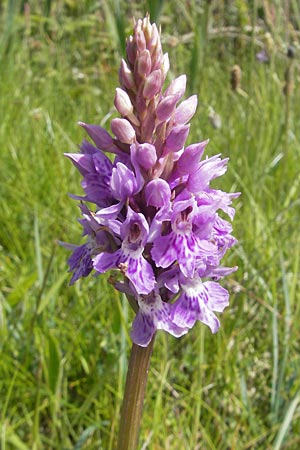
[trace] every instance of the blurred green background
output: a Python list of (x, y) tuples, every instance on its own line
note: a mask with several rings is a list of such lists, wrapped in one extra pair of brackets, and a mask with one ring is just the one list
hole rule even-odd
[(106, 276), (83, 279), (70, 288), (67, 262), (68, 252), (57, 245), (57, 240), (82, 243), (78, 208), (66, 193), (81, 194), (80, 177), (62, 153), (76, 151), (84, 135), (76, 121), (100, 124), (108, 129), (110, 118), (115, 114), (113, 103), (120, 59), (124, 54), (125, 37), (131, 34), (133, 17), (140, 18), (149, 10), (152, 19), (161, 25), (163, 49), (169, 53), (171, 68), (168, 80), (186, 72), (188, 78), (188, 94), (199, 94), (199, 106), (191, 126), (190, 143), (209, 138), (208, 155), (219, 153), (230, 158), (228, 173), (216, 182), (219, 189), (243, 192), (235, 204), (237, 209), (233, 232), (240, 242), (227, 256), (226, 265), (239, 265), (239, 270), (223, 282), (231, 294), (231, 305), (221, 316), (221, 331), (215, 336), (199, 322), (188, 335), (178, 340), (161, 332), (157, 336), (149, 378), (139, 446), (144, 450), (198, 450), (283, 449), (296, 450), (300, 448), (299, 261), (300, 109), (299, 78), (300, 9), (298, 0), (276, 0), (147, 1), (87, 0), (12, 1), (0, 2), (0, 289), (0, 450), (68, 450), (93, 449), (114, 450), (130, 345), (129, 333), (133, 315), (123, 298), (108, 285)]

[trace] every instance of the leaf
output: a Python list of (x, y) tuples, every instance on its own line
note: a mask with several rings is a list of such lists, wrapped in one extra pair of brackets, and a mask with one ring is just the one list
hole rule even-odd
[(49, 353), (48, 358), (48, 382), (50, 389), (55, 396), (56, 393), (60, 374), (61, 360), (59, 346), (57, 341), (53, 335), (49, 333), (48, 340), (48, 349)]
[(81, 450), (86, 442), (90, 436), (92, 436), (94, 432), (98, 427), (95, 425), (91, 425), (83, 431), (83, 432), (76, 443), (73, 450)]
[(17, 450), (30, 450), (24, 442), (22, 442), (20, 438), (14, 433), (7, 437), (7, 443), (8, 441), (11, 445), (12, 443), (13, 448)]
[(7, 302), (8, 302), (10, 306), (14, 306), (24, 299), (24, 296), (28, 290), (32, 287), (35, 282), (37, 278), (37, 273), (35, 272), (29, 275), (23, 276), (21, 275), (16, 286), (15, 287), (10, 293), (7, 298)]
[(286, 434), (292, 422), (294, 413), (300, 401), (300, 393), (299, 391), (291, 402), (287, 410), (283, 421), (276, 437), (274, 444), (274, 450), (280, 450), (282, 444), (284, 440)]
[(69, 276), (68, 272), (64, 272), (56, 281), (57, 282), (53, 283), (49, 290), (42, 296), (42, 299), (38, 307), (37, 314), (41, 314), (43, 310), (47, 307), (52, 298), (56, 295), (64, 281)]

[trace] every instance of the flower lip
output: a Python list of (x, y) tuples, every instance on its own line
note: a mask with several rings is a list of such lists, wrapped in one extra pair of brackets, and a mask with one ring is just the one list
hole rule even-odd
[(188, 232), (192, 231), (192, 229), (191, 214), (193, 210), (192, 206), (188, 206), (187, 208), (179, 213), (174, 221), (173, 226), (174, 231), (185, 234)]
[(141, 241), (140, 236), (141, 238), (141, 232), (139, 224), (136, 222), (135, 222), (131, 224), (129, 230), (128, 242), (131, 244), (133, 244), (138, 247), (141, 245)]

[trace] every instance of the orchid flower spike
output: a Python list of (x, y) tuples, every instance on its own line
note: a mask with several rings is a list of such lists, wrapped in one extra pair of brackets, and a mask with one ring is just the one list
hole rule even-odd
[[(147, 346), (157, 330), (161, 329), (177, 337), (184, 335), (199, 321), (208, 326), (213, 333), (218, 331), (220, 324), (215, 313), (222, 312), (229, 303), (229, 293), (218, 281), (238, 268), (222, 267), (221, 261), (226, 252), (236, 243), (230, 222), (224, 219), (224, 213), (232, 220), (235, 214), (231, 202), (240, 193), (227, 193), (210, 187), (210, 182), (226, 172), (228, 159), (222, 159), (220, 155), (202, 158), (209, 140), (185, 146), (190, 128), (190, 121), (196, 110), (198, 98), (194, 95), (182, 101), (186, 88), (186, 75), (180, 76), (164, 87), (169, 65), (168, 55), (163, 53), (158, 29), (147, 16), (135, 22), (133, 34), (127, 41), (126, 60), (121, 61), (119, 73), (120, 86), (116, 90), (114, 103), (120, 117), (112, 119), (110, 126), (112, 134), (99, 126), (80, 123), (93, 142), (83, 141), (78, 154), (66, 154), (82, 176), (81, 186), (85, 194), (72, 197), (81, 201), (82, 224), (86, 242), (79, 246), (63, 244), (73, 251), (68, 263), (73, 274), (71, 284), (81, 277), (87, 277), (92, 271), (99, 274), (109, 271), (115, 271), (119, 274), (113, 286), (134, 299), (136, 314), (131, 334), (133, 342), (141, 346)], [(108, 158), (106, 152), (111, 153), (115, 158)]]

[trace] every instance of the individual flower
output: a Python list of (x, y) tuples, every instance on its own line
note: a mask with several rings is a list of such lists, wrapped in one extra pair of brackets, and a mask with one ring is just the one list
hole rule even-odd
[[(206, 238), (202, 239), (197, 236), (196, 229), (199, 228), (199, 222), (207, 221), (204, 216), (208, 214), (207, 211), (200, 212), (194, 197), (189, 194), (189, 198), (181, 200), (174, 200), (171, 214), (167, 213), (165, 219), (165, 223), (169, 220), (171, 229), (169, 233), (164, 235), (158, 236), (154, 242), (151, 254), (155, 263), (159, 267), (166, 268), (177, 262), (183, 275), (189, 278), (194, 276), (197, 265), (201, 262), (205, 264), (211, 261), (216, 261), (217, 257), (217, 250), (215, 245)], [(215, 215), (215, 209), (209, 213)], [(200, 230), (205, 226), (200, 223)]]
[(120, 227), (120, 236), (122, 241), (121, 248), (113, 253), (104, 252), (99, 254), (94, 258), (93, 263), (95, 270), (101, 273), (113, 268), (119, 268), (124, 274), (133, 284), (138, 294), (148, 294), (154, 289), (155, 283), (155, 278), (151, 264), (144, 258), (143, 253), (147, 240), (149, 229), (148, 225), (143, 215), (139, 213), (135, 213), (129, 206), (128, 209), (127, 218)]

